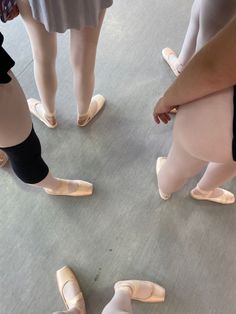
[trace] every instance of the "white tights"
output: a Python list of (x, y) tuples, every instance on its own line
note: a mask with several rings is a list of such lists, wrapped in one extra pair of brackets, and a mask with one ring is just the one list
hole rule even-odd
[[(46, 31), (45, 27), (34, 19), (28, 1), (18, 0), (18, 5), (30, 39), (34, 61), (34, 69), (35, 79), (41, 100), (43, 106), (46, 114), (52, 115), (55, 114), (55, 100), (57, 85), (57, 80), (55, 66), (57, 51), (57, 46), (56, 33), (50, 33)], [(94, 70), (95, 66), (96, 52), (100, 31), (105, 13), (105, 10), (100, 12), (99, 22), (96, 28), (92, 28), (88, 27), (81, 30), (70, 30), (70, 52), (74, 81), (74, 92), (76, 96), (78, 107), (77, 111), (78, 115), (83, 115), (87, 113), (89, 108), (94, 88)]]
[(116, 290), (113, 297), (110, 302), (106, 305), (102, 312), (102, 314), (133, 314), (131, 302), (131, 299), (129, 291), (120, 289)]
[[(195, 175), (207, 165), (207, 169), (198, 184), (201, 189), (206, 191), (210, 191), (230, 180), (236, 175), (236, 163), (232, 158), (232, 140), (233, 132), (232, 128), (233, 114), (233, 89), (229, 89), (192, 102), (191, 104), (180, 106), (175, 121), (173, 142), (166, 162), (160, 171), (158, 179), (160, 189), (166, 194), (170, 194), (179, 190), (189, 178)], [(213, 1), (203, 0), (195, 0), (192, 9), (190, 21), (187, 32), (179, 58), (181, 64), (185, 65), (194, 54), (198, 50), (225, 25), (229, 22), (236, 12), (236, 2), (233, 0), (227, 1), (227, 6), (224, 0), (217, 0)]]
[(175, 120), (173, 143), (168, 155), (167, 161), (161, 169), (158, 178), (160, 188), (166, 193), (170, 194), (179, 190), (188, 179), (196, 174), (209, 162), (206, 172), (199, 183), (199, 187), (203, 190), (209, 191), (214, 189), (225, 182), (233, 178), (236, 174), (236, 163), (232, 159), (232, 141), (233, 89), (229, 89), (219, 93), (213, 94), (193, 102), (191, 104), (180, 106)]
[(211, 38), (230, 21), (236, 12), (236, 4), (235, 0), (228, 0), (227, 3), (223, 0), (216, 0), (212, 1), (206, 0), (195, 0), (192, 7), (190, 21), (181, 51), (179, 55), (179, 60), (182, 65), (186, 64), (194, 54), (196, 52), (204, 46), (208, 41)]
[[(115, 291), (114, 295), (110, 302), (106, 305), (102, 312), (102, 314), (133, 314), (131, 302), (131, 297), (129, 291), (122, 289), (117, 289), (119, 290)], [(81, 314), (79, 310), (75, 308), (68, 311), (65, 311), (55, 312), (52, 314)]]

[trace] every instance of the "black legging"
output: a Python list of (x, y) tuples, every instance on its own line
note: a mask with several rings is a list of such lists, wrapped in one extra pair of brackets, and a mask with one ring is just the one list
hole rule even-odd
[(21, 143), (17, 145), (5, 148), (1, 148), (8, 156), (11, 162), (12, 167), (16, 175), (24, 182), (30, 184), (35, 184), (43, 180), (47, 175), (49, 171), (48, 167), (44, 161), (41, 156), (41, 147), (40, 142), (32, 126), (32, 131), (26, 140)]

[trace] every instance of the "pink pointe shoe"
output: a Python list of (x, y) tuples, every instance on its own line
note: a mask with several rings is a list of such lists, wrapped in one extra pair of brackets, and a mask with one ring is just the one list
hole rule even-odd
[(122, 289), (130, 289), (131, 293), (131, 299), (143, 302), (150, 303), (160, 302), (164, 302), (165, 298), (165, 289), (157, 284), (153, 283), (154, 282), (135, 280), (128, 280), (126, 281), (120, 281), (116, 283), (114, 287), (115, 291)]
[(211, 191), (205, 191), (199, 188), (198, 184), (194, 189), (191, 190), (190, 194), (194, 199), (199, 200), (209, 201), (217, 203), (226, 205), (228, 204), (232, 204), (235, 202), (235, 198), (234, 194), (226, 190), (221, 188), (217, 188), (218, 192), (220, 192), (218, 196), (214, 196), (213, 194), (215, 190)]
[[(156, 172), (157, 178), (158, 180), (158, 175), (162, 166), (163, 166), (167, 159), (166, 157), (159, 157), (158, 159), (157, 157), (156, 168)], [(171, 194), (166, 194), (158, 187), (159, 194), (162, 199), (164, 200), (168, 200), (171, 196)]]
[(105, 103), (105, 97), (99, 94), (94, 96), (93, 96), (91, 101), (89, 109), (87, 113), (82, 115), (79, 115), (78, 120), (78, 126), (80, 127), (84, 127), (100, 112), (103, 107)]
[(53, 190), (48, 188), (43, 188), (46, 193), (50, 195), (59, 196), (70, 196), (75, 197), (84, 196), (88, 196), (92, 195), (93, 191), (93, 184), (90, 183), (85, 181), (79, 180), (72, 180), (60, 179), (61, 185), (57, 190)]
[(32, 98), (31, 98), (27, 100), (29, 109), (31, 113), (32, 114), (42, 122), (49, 128), (53, 128), (57, 127), (57, 123), (55, 115), (55, 113), (50, 115), (49, 115), (45, 113), (42, 105), (39, 100)]
[(175, 76), (179, 76), (183, 68), (183, 67), (180, 63), (176, 54), (173, 50), (167, 47), (162, 50), (162, 55), (164, 59), (170, 67), (173, 72), (174, 72)]
[[(73, 272), (72, 271), (68, 266), (64, 266), (64, 267), (58, 270), (57, 273), (57, 280), (58, 288), (65, 305), (68, 311), (69, 310), (74, 308), (78, 309), (78, 313), (82, 314), (86, 314), (86, 311), (84, 299), (82, 292), (77, 279)], [(66, 294), (65, 291), (66, 287), (69, 283), (70, 286), (69, 290), (67, 288), (67, 293), (68, 295), (68, 291), (70, 292), (69, 294), (74, 297), (69, 298)]]
[(4, 151), (0, 150), (0, 168), (4, 167), (8, 161), (8, 157), (6, 153)]

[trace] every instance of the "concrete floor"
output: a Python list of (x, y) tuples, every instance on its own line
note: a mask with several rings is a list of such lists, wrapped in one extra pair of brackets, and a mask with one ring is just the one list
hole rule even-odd
[[(170, 146), (172, 124), (157, 127), (152, 120), (152, 112), (155, 101), (174, 78), (172, 73), (162, 59), (160, 52), (163, 47), (170, 46), (179, 51), (187, 25), (192, 1), (178, 0), (178, 7), (175, 0), (150, 0), (146, 3), (142, 0), (117, 1), (107, 12), (98, 53), (96, 90), (107, 96), (107, 106), (98, 119), (83, 130), (76, 127), (76, 105), (72, 89), (72, 77), (68, 59), (68, 33), (59, 37), (58, 75), (59, 79), (58, 104), (59, 127), (52, 131), (34, 119), (34, 126), (42, 142), (43, 154), (51, 169), (57, 176), (89, 180), (95, 184), (95, 196), (87, 198), (51, 197), (41, 191), (25, 185), (14, 176), (9, 165), (1, 171), (0, 193), (0, 272), (1, 276), (0, 295), (0, 314), (49, 314), (64, 307), (57, 290), (55, 276), (56, 270), (65, 264), (69, 264), (79, 277), (84, 292), (88, 314), (98, 314), (113, 295), (113, 283), (119, 279), (137, 278), (155, 281), (166, 287), (167, 296), (165, 304), (134, 304), (134, 314), (236, 314), (236, 261), (235, 246), (236, 230), (235, 226), (236, 216), (235, 206), (221, 206), (192, 200), (187, 194), (199, 178), (194, 178), (168, 202), (161, 201), (156, 191), (155, 162), (157, 156), (166, 154)], [(19, 18), (0, 27), (5, 36), (5, 46), (16, 61), (15, 72), (28, 96), (37, 96), (32, 69), (32, 59), (28, 38)], [(235, 180), (226, 186), (236, 194)]]

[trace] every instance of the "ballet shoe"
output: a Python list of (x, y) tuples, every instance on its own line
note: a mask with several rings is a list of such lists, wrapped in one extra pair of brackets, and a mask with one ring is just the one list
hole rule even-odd
[(171, 109), (170, 113), (173, 114), (177, 114), (177, 110), (178, 110), (176, 106), (175, 108)]
[[(182, 69), (182, 65), (179, 63), (178, 58), (175, 52), (171, 49), (167, 47), (162, 50), (162, 55), (164, 59), (170, 67), (171, 69), (177, 77), (181, 73)], [(176, 61), (174, 62), (173, 58), (176, 58)]]
[[(56, 274), (57, 280), (58, 288), (67, 310), (69, 310), (76, 307), (77, 308), (79, 313), (82, 314), (86, 314), (86, 311), (84, 298), (80, 287), (78, 281), (76, 277), (72, 271), (68, 266), (64, 266), (64, 267), (58, 270)], [(73, 286), (74, 290), (77, 291), (75, 296), (71, 299), (66, 296), (64, 292), (65, 285), (69, 283), (70, 282)]]
[(131, 299), (143, 302), (149, 303), (160, 302), (164, 302), (165, 298), (165, 289), (157, 284), (154, 283), (149, 281), (132, 280), (128, 280), (126, 281), (121, 281), (117, 282), (114, 286), (115, 291), (122, 289), (129, 288), (131, 292)]
[(214, 190), (212, 191), (205, 191), (199, 188), (198, 184), (194, 189), (192, 189), (190, 193), (191, 197), (197, 200), (200, 200), (209, 201), (221, 204), (232, 204), (235, 202), (235, 198), (234, 194), (226, 190), (221, 188), (217, 188), (221, 193), (220, 195), (216, 197), (212, 196)]
[[(156, 167), (156, 172), (157, 178), (158, 180), (158, 175), (160, 171), (161, 168), (166, 161), (168, 159), (165, 157), (159, 157), (157, 158)], [(164, 200), (168, 200), (171, 196), (171, 194), (166, 194), (158, 187), (160, 197)]]
[[(27, 100), (29, 109), (31, 113), (41, 121), (48, 127), (50, 128), (54, 128), (57, 126), (57, 122), (55, 117), (55, 113), (50, 115), (45, 113), (39, 100), (32, 98), (31, 98)], [(55, 123), (52, 124), (47, 118), (52, 119)]]
[(4, 151), (0, 150), (0, 168), (4, 167), (8, 161), (9, 160), (7, 155)]
[[(92, 98), (88, 112), (86, 114), (80, 115), (78, 117), (78, 126), (80, 127), (84, 127), (100, 112), (103, 107), (105, 103), (105, 98), (101, 95), (99, 94), (92, 97)], [(82, 122), (80, 122), (80, 120), (82, 117)]]
[[(68, 180), (60, 179), (61, 183), (61, 185), (58, 189), (54, 190), (53, 189), (45, 188), (44, 189), (45, 192), (50, 195), (61, 196), (87, 196), (92, 195), (93, 191), (93, 185), (90, 183), (85, 181), (79, 180)], [(69, 185), (70, 183), (74, 185), (75, 183), (78, 187), (78, 188), (72, 191), (69, 190)]]

